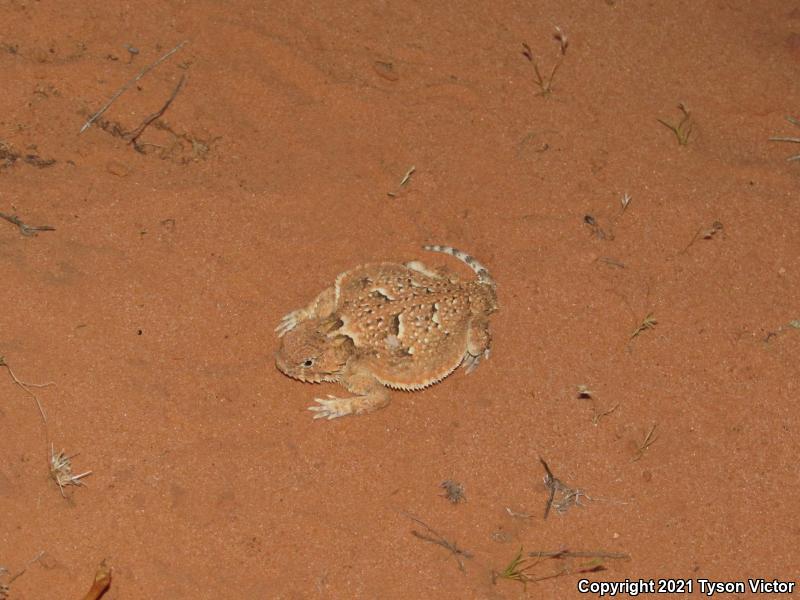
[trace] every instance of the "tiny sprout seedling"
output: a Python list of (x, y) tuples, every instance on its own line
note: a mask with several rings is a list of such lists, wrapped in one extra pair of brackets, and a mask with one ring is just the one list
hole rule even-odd
[(676, 137), (677, 141), (680, 146), (687, 146), (693, 129), (693, 123), (691, 119), (691, 114), (684, 102), (678, 103), (678, 108), (682, 114), (682, 118), (677, 124), (673, 124), (661, 119), (657, 119), (660, 123), (673, 132)]

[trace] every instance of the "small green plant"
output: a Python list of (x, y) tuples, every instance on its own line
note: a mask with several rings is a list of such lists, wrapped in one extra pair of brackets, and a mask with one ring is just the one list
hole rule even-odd
[[(596, 573), (606, 570), (603, 560), (612, 559), (630, 560), (630, 555), (626, 553), (620, 553), (600, 551), (572, 551), (565, 549), (555, 551), (529, 552), (526, 558), (523, 558), (523, 549), (521, 547), (519, 552), (502, 572), (493, 572), (493, 581), (502, 578), (521, 582), (525, 586), (530, 582), (539, 582), (571, 574)], [(557, 570), (534, 577), (529, 571), (540, 564), (544, 567), (548, 561), (555, 561), (560, 565)], [(571, 560), (577, 558), (589, 558), (593, 560), (576, 565), (572, 564)]]
[[(769, 141), (796, 143), (800, 144), (800, 138), (796, 137), (780, 136), (778, 137), (770, 137)], [(800, 127), (800, 120), (789, 116), (785, 117), (788, 122), (797, 127)], [(800, 154), (796, 154), (791, 156), (786, 159), (789, 161), (793, 161), (800, 160)]]
[(528, 570), (535, 565), (537, 561), (531, 564), (528, 558), (523, 558), (523, 549), (521, 546), (519, 551), (503, 571), (496, 574), (496, 576), (503, 579), (507, 579), (520, 582), (525, 584), (533, 579), (524, 571)]
[(534, 71), (534, 81), (540, 90), (536, 95), (547, 96), (552, 92), (554, 78), (565, 57), (569, 42), (567, 37), (560, 27), (556, 26), (553, 38), (559, 45), (559, 53), (555, 63), (550, 71), (549, 75), (543, 75), (538, 62), (530, 47), (527, 43), (523, 43), (523, 48), (522, 55), (533, 65)]
[(691, 118), (691, 114), (684, 102), (678, 103), (678, 108), (682, 114), (682, 118), (677, 124), (673, 124), (661, 119), (657, 119), (660, 123), (673, 132), (680, 146), (687, 146), (693, 129), (693, 123)]

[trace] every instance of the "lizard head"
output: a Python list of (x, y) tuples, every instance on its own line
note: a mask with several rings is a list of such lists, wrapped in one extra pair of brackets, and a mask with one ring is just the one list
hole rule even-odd
[(352, 356), (353, 346), (352, 341), (349, 337), (332, 334), (330, 324), (316, 320), (309, 320), (300, 323), (281, 338), (281, 345), (276, 354), (276, 366), (284, 374), (300, 381), (313, 383), (328, 382), (337, 382), (348, 360)]

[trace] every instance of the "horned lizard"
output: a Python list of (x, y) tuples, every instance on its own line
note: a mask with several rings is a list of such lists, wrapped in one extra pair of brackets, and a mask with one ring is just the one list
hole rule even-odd
[(310, 407), (315, 419), (367, 413), (386, 407), (390, 400), (389, 388), (411, 391), (422, 389), (441, 381), (461, 364), (469, 374), (490, 351), (489, 315), (497, 309), (495, 283), (484, 266), (471, 256), (451, 246), (423, 246), (426, 250), (449, 254), (466, 263), (478, 276), (465, 282), (447, 268), (432, 270), (417, 261), (402, 264), (389, 262), (366, 264), (340, 274), (333, 285), (322, 292), (306, 307), (288, 313), (275, 329), (282, 342), (276, 356), (276, 366), (284, 374), (304, 382), (338, 382), (355, 396), (345, 398), (314, 399), (319, 404)]

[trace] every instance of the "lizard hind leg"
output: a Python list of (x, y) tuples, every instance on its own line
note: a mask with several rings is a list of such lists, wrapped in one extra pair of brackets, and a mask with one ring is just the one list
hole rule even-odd
[(469, 327), (467, 345), (462, 364), (468, 374), (474, 371), (482, 359), (488, 359), (490, 354), (491, 342), (488, 320), (484, 319), (473, 320)]

